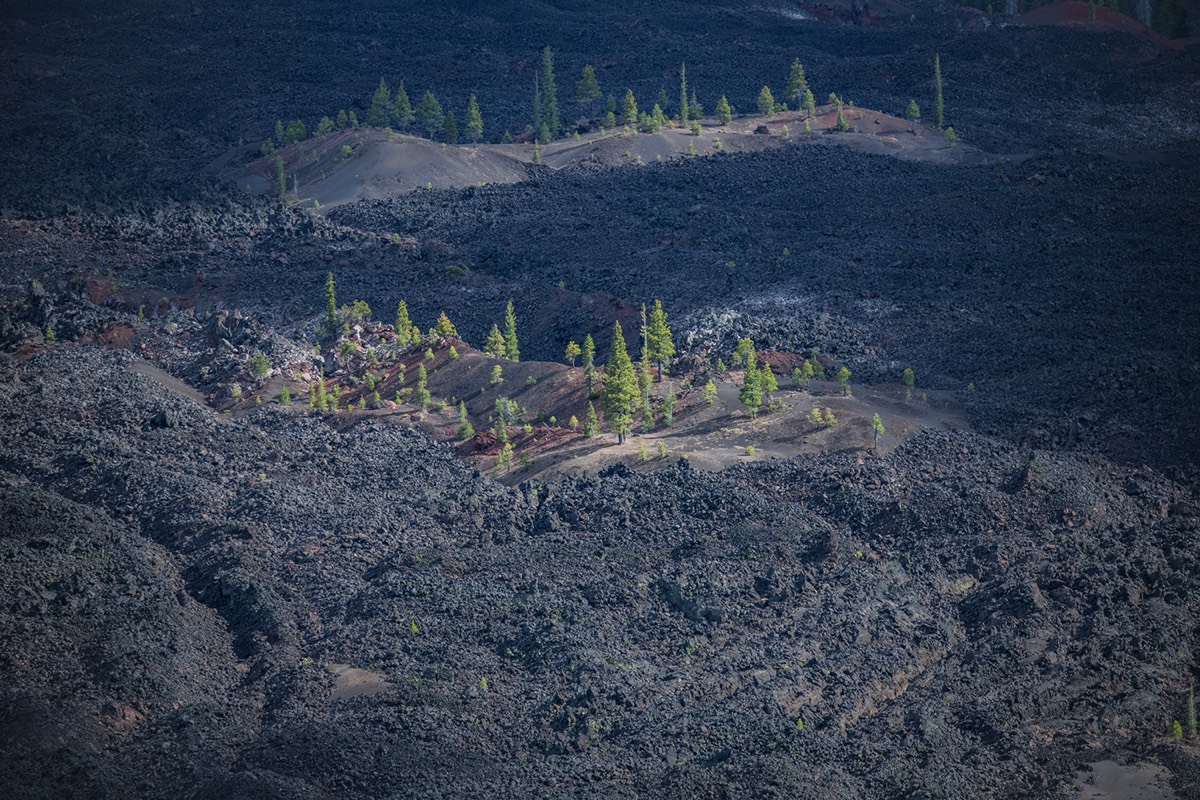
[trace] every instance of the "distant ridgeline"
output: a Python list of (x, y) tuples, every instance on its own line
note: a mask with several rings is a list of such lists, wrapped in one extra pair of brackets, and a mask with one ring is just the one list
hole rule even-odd
[[(689, 128), (698, 135), (702, 118), (715, 120), (717, 124), (728, 124), (737, 110), (723, 94), (715, 103), (708, 118), (694, 88), (688, 87), (686, 63), (679, 66), (677, 93), (670, 97), (663, 87), (651, 107), (640, 107), (632, 89), (626, 89), (620, 101), (613, 93), (604, 94), (592, 65), (585, 65), (574, 85), (574, 102), (579, 110), (574, 123), (564, 123), (551, 48), (545, 47), (534, 80), (530, 121), (517, 137), (508, 129), (498, 138), (502, 144), (517, 141), (544, 144), (567, 135), (624, 126), (626, 130), (652, 134), (665, 127)], [(333, 116), (324, 116), (310, 128), (302, 120), (276, 121), (273, 135), (262, 143), (262, 155), (270, 155), (276, 148), (361, 125), (422, 136), (449, 144), (457, 144), (461, 137), (475, 144), (484, 139), (484, 120), (475, 94), (469, 96), (460, 121), (453, 110), (444, 108), (432, 91), (427, 89), (415, 107), (402, 80), (393, 92), (383, 77), (362, 112), (358, 109), (341, 109)], [(815, 117), (816, 102), (802, 63), (797, 58), (792, 64), (781, 92), (777, 96), (768, 85), (761, 88), (754, 104), (760, 115), (769, 117), (786, 110), (805, 112), (808, 119)], [(931, 121), (940, 130), (944, 129), (939, 63), (934, 58), (935, 92), (930, 101), (934, 111)], [(830, 91), (827, 102), (839, 112), (835, 130), (850, 130), (842, 115), (843, 100)], [(903, 114), (915, 122), (920, 117), (918, 105), (911, 99)]]
[[(1194, 0), (1092, 0), (1082, 0), (1090, 5), (1109, 8), (1134, 18), (1168, 38), (1182, 38), (1200, 35), (1200, 10), (1188, 9)], [(962, 5), (979, 9), (987, 12), (1012, 16), (1057, 3), (1063, 0), (957, 0)]]

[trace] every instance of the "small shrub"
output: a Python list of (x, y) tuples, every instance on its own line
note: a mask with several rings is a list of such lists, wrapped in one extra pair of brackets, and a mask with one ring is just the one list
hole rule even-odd
[(460, 355), (455, 347), (453, 345), (449, 347), (448, 356), (451, 361), (457, 361), (460, 357)]
[(665, 458), (667, 455), (667, 448), (665, 444), (661, 441), (657, 442), (657, 452), (659, 458)]
[(259, 380), (267, 376), (270, 370), (270, 365), (268, 360), (263, 353), (257, 352), (254, 356), (251, 362), (251, 366), (250, 370), (253, 377)]
[(747, 445), (744, 450), (745, 456), (753, 457), (756, 453), (756, 448), (752, 445)]
[(286, 384), (282, 389), (278, 397), (279, 401), (281, 405), (287, 406), (292, 404), (292, 396)]
[(639, 462), (645, 462), (648, 460), (649, 456), (644, 444), (640, 444), (638, 450), (637, 454), (637, 458)]

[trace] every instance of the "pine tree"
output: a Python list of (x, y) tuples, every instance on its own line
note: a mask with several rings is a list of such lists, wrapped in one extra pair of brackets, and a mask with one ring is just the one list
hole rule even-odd
[(755, 419), (758, 409), (762, 403), (762, 392), (759, 372), (755, 362), (755, 357), (752, 352), (746, 364), (744, 373), (743, 384), (739, 392), (739, 401), (746, 407), (751, 419)]
[(801, 366), (801, 379), (800, 386), (802, 389), (807, 387), (808, 382), (814, 377), (814, 370), (812, 362), (806, 359)]
[(402, 80), (399, 84), (394, 97), (391, 111), (392, 117), (398, 127), (404, 128), (411, 124), (414, 120), (414, 114), (409, 97), (406, 91), (404, 82)]
[(281, 405), (288, 406), (292, 404), (292, 396), (290, 391), (286, 385), (284, 385), (281, 390), (278, 398)]
[(499, 363), (493, 366), (490, 374), (489, 385), (494, 386), (498, 385), (504, 382), (502, 367)]
[(714, 113), (717, 120), (721, 125), (729, 124), (732, 119), (732, 110), (725, 96), (722, 96), (716, 106)]
[(934, 72), (934, 122), (936, 129), (941, 130), (944, 126), (944, 109), (943, 90), (940, 63), (940, 55), (935, 53)]
[(749, 364), (754, 357), (755, 349), (751, 338), (746, 337), (738, 340), (732, 355), (732, 360), (735, 365)]
[(585, 420), (583, 432), (585, 438), (590, 438), (595, 434), (598, 429), (598, 418), (593, 403), (589, 400), (588, 411)]
[(910, 99), (906, 111), (906, 117), (910, 122), (910, 132), (914, 132), (921, 115), (919, 106), (914, 100)]
[(775, 112), (775, 100), (768, 86), (763, 86), (760, 90), (757, 101), (757, 105), (759, 112), (762, 116), (771, 117)]
[(345, 109), (340, 109), (337, 115), (336, 123), (338, 129), (345, 129), (350, 124)]
[(394, 326), (396, 334), (397, 343), (401, 346), (407, 346), (412, 340), (412, 330), (413, 326), (409, 316), (405, 300), (400, 300), (397, 307), (396, 318)]
[(815, 116), (815, 99), (811, 90), (806, 90), (803, 97), (802, 106), (806, 116), (810, 118)]
[(483, 136), (483, 122), (475, 93), (469, 96), (466, 115), (465, 128), (466, 135), (471, 139), (473, 145), (477, 147), (479, 139)]
[(692, 89), (689, 112), (689, 119), (698, 120), (703, 117), (703, 108), (698, 100), (695, 88)]
[(487, 354), (500, 358), (504, 358), (504, 338), (496, 324), (493, 325), (487, 336), (483, 350)]
[(878, 413), (874, 413), (872, 420), (872, 428), (874, 440), (874, 448), (877, 452), (879, 437), (885, 433), (885, 428)]
[(270, 370), (270, 363), (266, 356), (261, 352), (257, 352), (252, 359), (250, 370), (252, 376), (256, 379), (260, 380), (268, 375)]
[(511, 361), (516, 362), (520, 360), (520, 355), (516, 327), (516, 319), (512, 300), (509, 299), (506, 306), (505, 319), (504, 342), (504, 357)]
[(1198, 728), (1197, 713), (1194, 689), (1194, 684), (1190, 684), (1187, 709), (1187, 733), (1189, 738), (1195, 739), (1198, 735)]
[(354, 110), (350, 110), (348, 115), (349, 127), (354, 128), (359, 127), (359, 121), (356, 113)]
[(587, 391), (590, 397), (594, 391), (595, 368), (594, 360), (595, 354), (595, 346), (594, 341), (590, 333), (585, 336), (582, 348), (582, 365)]
[(385, 80), (381, 77), (370, 103), (367, 119), (367, 125), (375, 127), (383, 127), (387, 125), (391, 116), (391, 95)]
[(617, 433), (619, 443), (623, 443), (632, 421), (632, 413), (638, 398), (637, 378), (629, 356), (619, 322), (615, 322), (610, 356), (604, 368), (605, 387), (602, 398), (602, 404), (607, 422), (613, 431)]
[(324, 293), (326, 303), (325, 322), (325, 328), (327, 333), (332, 336), (338, 332), (340, 327), (337, 312), (337, 307), (335, 289), (335, 282), (331, 271), (329, 272), (326, 279)]
[(460, 400), (458, 408), (459, 422), (456, 432), (459, 439), (464, 441), (470, 439), (475, 436), (475, 431), (471, 423), (467, 409), (464, 402)]
[(902, 375), (902, 380), (903, 384), (906, 388), (906, 397), (911, 400), (912, 391), (915, 385), (915, 376), (914, 371), (910, 368), (906, 368)]
[(688, 90), (686, 76), (686, 67), (685, 63), (681, 63), (680, 72), (680, 122), (681, 126), (686, 126), (689, 119), (689, 105)]
[(708, 405), (714, 405), (718, 398), (718, 393), (717, 388), (713, 381), (710, 378), (702, 388), (701, 395), (702, 400)]
[(639, 118), (637, 104), (633, 92), (628, 88), (622, 105), (621, 122), (627, 125), (636, 125)]
[(578, 103), (588, 106), (590, 120), (595, 118), (595, 104), (598, 99), (602, 98), (603, 94), (599, 85), (594, 68), (589, 64), (583, 67), (581, 77), (576, 84), (576, 98)]
[(280, 156), (276, 156), (275, 161), (275, 167), (274, 180), (278, 199), (283, 199), (286, 193), (286, 177), (284, 160)]
[(314, 135), (319, 136), (324, 136), (332, 132), (335, 128), (335, 123), (329, 116), (323, 116), (314, 129)]
[(673, 423), (675, 418), (674, 414), (677, 403), (677, 397), (675, 393), (673, 384), (668, 386), (668, 391), (664, 398), (662, 420), (664, 425), (670, 427)]
[(442, 336), (457, 337), (458, 335), (454, 325), (443, 310), (439, 315), (434, 328), (434, 333)]
[(416, 115), (425, 131), (428, 138), (432, 139), (434, 135), (444, 124), (444, 115), (442, 107), (432, 92), (427, 90), (424, 95), (416, 111)]
[(805, 95), (809, 90), (804, 69), (799, 59), (795, 59), (792, 63), (784, 95), (785, 101), (792, 103), (798, 108), (800, 107)]
[(285, 142), (290, 144), (300, 141), (307, 137), (307, 131), (303, 121), (297, 119), (290, 122), (287, 127), (285, 135)]
[(558, 137), (560, 130), (560, 121), (556, 95), (556, 86), (553, 63), (553, 53), (548, 45), (544, 50), (542, 56), (541, 86), (542, 98), (542, 126), (547, 129), (551, 140)]
[(653, 416), (650, 408), (649, 395), (653, 381), (650, 369), (651, 358), (649, 348), (647, 312), (645, 304), (641, 308), (641, 320), (640, 333), (642, 344), (637, 376), (638, 388), (638, 406), (643, 416), (643, 426), (647, 431), (653, 428)]
[(455, 116), (452, 110), (446, 113), (444, 118), (443, 135), (443, 141), (448, 144), (457, 144), (458, 140), (458, 131)]
[(779, 390), (779, 388), (777, 380), (769, 364), (764, 362), (759, 372), (760, 380), (760, 385), (763, 397), (763, 404), (770, 406), (771, 399), (770, 394)]
[(582, 353), (580, 346), (572, 340), (568, 344), (565, 349), (564, 354), (572, 367), (575, 367), (575, 359)]
[(841, 388), (843, 396), (850, 396), (849, 380), (852, 373), (844, 366), (839, 369), (837, 374), (837, 378)]
[(415, 402), (423, 413), (428, 406), (432, 396), (427, 388), (427, 372), (423, 363), (418, 365), (416, 388), (414, 395)]
[(837, 115), (835, 125), (833, 129), (838, 132), (849, 132), (851, 129), (845, 116), (840, 101), (837, 105)]
[(539, 135), (543, 125), (542, 98), (540, 84), (541, 80), (540, 73), (535, 73), (535, 88), (533, 98), (533, 117), (531, 127), (535, 135)]
[(671, 331), (667, 323), (667, 315), (663, 308), (660, 300), (655, 300), (653, 308), (650, 312), (647, 327), (647, 336), (650, 358), (658, 365), (660, 382), (665, 363), (674, 356), (675, 352)]

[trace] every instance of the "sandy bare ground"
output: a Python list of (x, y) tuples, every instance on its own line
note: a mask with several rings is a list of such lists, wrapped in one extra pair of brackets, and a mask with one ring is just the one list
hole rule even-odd
[(707, 118), (699, 135), (678, 127), (667, 127), (654, 134), (639, 134), (625, 126), (561, 139), (539, 148), (535, 157), (533, 144), (447, 145), (421, 138), (366, 127), (344, 130), (284, 147), (275, 154), (244, 163), (255, 147), (247, 144), (238, 154), (228, 154), (212, 164), (212, 169), (251, 194), (274, 193), (275, 156), (284, 159), (290, 201), (322, 211), (359, 200), (388, 198), (412, 191), (514, 183), (526, 180), (540, 170), (562, 170), (649, 163), (789, 146), (843, 146), (862, 152), (941, 164), (975, 164), (997, 160), (1019, 161), (1029, 157), (1020, 153), (999, 157), (964, 143), (950, 144), (938, 129), (867, 109), (847, 107), (844, 112), (852, 131), (843, 134), (832, 131), (837, 115), (832, 106), (822, 106), (809, 121), (811, 132), (804, 132), (805, 114), (787, 111), (770, 117), (738, 117), (725, 126)]

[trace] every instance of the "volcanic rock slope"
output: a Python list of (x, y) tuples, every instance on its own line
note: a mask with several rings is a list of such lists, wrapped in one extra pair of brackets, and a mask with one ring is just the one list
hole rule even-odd
[[(949, 8), (921, 3), (868, 29), (797, 21), (777, 11), (698, 3), (620, 14), (541, 4), (461, 4), (410, 12), (382, 3), (342, 7), (125, 4), (120, 12), (12, 3), (3, 12), (8, 113), (0, 122), (12, 178), (3, 184), (6, 301), (0, 388), (0, 792), (11, 797), (1064, 797), (1081, 762), (1150, 759), (1168, 767), (1177, 797), (1196, 797), (1200, 774), (1194, 743), (1165, 740), (1197, 670), (1196, 291), (1195, 64), (1123, 39), (1062, 31), (966, 30)], [(624, 469), (507, 489), (416, 432), (369, 419), (316, 417), (270, 405), (233, 420), (147, 368), (145, 358), (196, 385), (200, 363), (181, 333), (204, 329), (224, 303), (303, 336), (326, 270), (337, 271), (341, 293), (387, 309), (405, 295), (421, 320), (446, 307), (474, 342), (513, 294), (522, 300), (529, 355), (555, 357), (567, 336), (602, 330), (660, 294), (690, 347), (723, 353), (740, 334), (780, 348), (820, 347), (868, 381), (892, 380), (908, 364), (931, 386), (960, 389), (977, 432), (921, 432), (886, 456), (835, 452), (702, 474), (683, 463), (645, 475)], [(947, 168), (810, 148), (624, 169), (347, 207), (326, 219), (235, 201), (203, 177), (203, 166), (281, 118), (324, 113), (397, 69), (413, 88), (444, 80), (447, 94), (492, 91), (497, 127), (517, 126), (538, 47), (555, 45), (566, 96), (575, 62), (613, 56), (602, 81), (652, 96), (685, 57), (694, 81), (749, 108), (758, 85), (800, 54), (818, 85), (892, 111), (925, 92), (929, 55), (939, 49), (957, 96), (952, 122), (991, 151), (1035, 156), (1021, 165)], [(208, 359), (248, 356), (246, 335), (218, 327)], [(135, 302), (92, 308), (89, 302), (135, 295), (169, 300), (138, 321)], [(138, 356), (122, 348), (118, 329), (148, 332)]]

